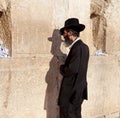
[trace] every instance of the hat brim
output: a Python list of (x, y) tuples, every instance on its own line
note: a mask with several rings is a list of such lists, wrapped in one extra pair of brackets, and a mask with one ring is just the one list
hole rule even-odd
[(84, 24), (81, 24), (77, 25), (71, 25), (66, 27), (62, 27), (60, 30), (60, 34), (63, 35), (64, 31), (64, 29), (72, 29), (78, 32), (80, 32), (84, 30), (85, 29), (85, 25)]

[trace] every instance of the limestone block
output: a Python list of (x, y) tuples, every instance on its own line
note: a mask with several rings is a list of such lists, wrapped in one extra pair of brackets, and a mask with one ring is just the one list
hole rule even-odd
[(99, 1), (93, 0), (91, 2), (91, 10), (90, 17), (92, 21), (91, 20), (92, 24), (92, 35), (94, 46), (95, 46), (97, 50), (102, 49), (104, 51), (106, 51), (106, 35), (107, 21), (105, 16), (106, 10), (110, 3), (110, 1), (98, 0)]
[[(0, 108), (2, 112), (0, 112), (0, 117), (7, 118), (25, 118), (29, 117), (32, 118), (37, 118), (41, 117), (46, 118), (46, 116), (49, 116), (49, 118), (55, 118), (60, 115), (59, 114), (59, 109), (57, 105), (57, 98), (59, 91), (59, 82), (61, 81), (57, 81), (57, 79), (59, 72), (58, 59), (59, 59), (57, 54), (56, 58), (55, 56), (51, 57), (27, 58), (20, 58), (4, 59), (0, 59), (0, 77), (1, 75), (0, 82), (0, 94), (1, 92), (0, 99)], [(120, 107), (119, 95), (120, 87), (120, 79), (119, 81), (120, 74), (119, 69), (120, 71), (119, 60), (119, 59), (113, 56), (106, 57), (104, 56), (98, 57), (100, 56), (91, 56), (90, 59), (88, 69), (88, 94), (89, 98), (88, 101), (84, 101), (84, 102), (82, 106), (82, 114), (84, 118), (95, 118), (102, 117), (108, 114), (111, 114), (117, 111), (119, 111)], [(50, 61), (50, 66), (49, 64)]]
[[(46, 83), (45, 78), (48, 68), (47, 63), (48, 65), (48, 60), (42, 59), (30, 59), (24, 58), (21, 62), (21, 59), (17, 58), (19, 59), (14, 59), (0, 60), (1, 63), (0, 64), (2, 68), (0, 70), (0, 77), (1, 75), (0, 82), (0, 94), (1, 92), (0, 99), (0, 112), (0, 117), (3, 118), (17, 118), (21, 117), (22, 118), (26, 118), (28, 117), (33, 118), (46, 117), (46, 113), (44, 109), (45, 96), (46, 88)], [(41, 65), (42, 60), (43, 60), (43, 64)], [(5, 65), (7, 66), (2, 66), (2, 64)]]
[(119, 70), (120, 68), (118, 62), (118, 58), (115, 58), (114, 56), (108, 57), (110, 58), (106, 57), (91, 57), (90, 60), (88, 71), (88, 92), (89, 98), (88, 96), (88, 101), (85, 101), (83, 105), (83, 117), (88, 118), (97, 118), (98, 116), (102, 117), (106, 114), (114, 112), (119, 111), (120, 107), (119, 108), (120, 104), (119, 98), (120, 98), (119, 92), (120, 90), (120, 79), (119, 81), (120, 74)]
[(106, 115), (106, 118), (119, 118), (120, 117), (120, 113), (119, 112), (115, 112), (113, 113), (112, 113), (108, 115)]
[(48, 54), (50, 49), (50, 44), (48, 40), (48, 37), (50, 37), (52, 32), (52, 11), (52, 5), (51, 1), (45, 2), (47, 1), (42, 0), (42, 1), (35, 0), (33, 1), (27, 0), (23, 1), (15, 0), (16, 1), (11, 1), (11, 14), (13, 26), (12, 33), (13, 37), (13, 41), (12, 44), (14, 49), (13, 52), (13, 56), (17, 54)]
[[(27, 56), (43, 54), (49, 54), (50, 47), (50, 43), (48, 40), (49, 36), (50, 38), (55, 29), (61, 29), (59, 28), (63, 27), (64, 23), (65, 20), (70, 17), (75, 17), (79, 18), (80, 22), (86, 25), (86, 28), (84, 32), (82, 34), (81, 32), (81, 37), (89, 46), (92, 53), (92, 51), (94, 47), (91, 38), (90, 21), (89, 16), (89, 0), (88, 1), (88, 2), (83, 2), (77, 1), (75, 2), (66, 0), (64, 1), (53, 1), (49, 0), (48, 2), (43, 1), (39, 1), (39, 3), (37, 0), (33, 1), (27, 1), (29, 0), (22, 1), (15, 0), (11, 1), (11, 9), (12, 29), (12, 46), (14, 50), (12, 50), (13, 55), (15, 58), (15, 56), (19, 57), (20, 55)], [(39, 47), (43, 46), (42, 47), (42, 48)], [(77, 7), (76, 5), (77, 3)], [(81, 10), (82, 8), (82, 12)]]
[(0, 11), (4, 10), (2, 9), (6, 10), (7, 8), (7, 6), (8, 2), (4, 0), (0, 0)]
[(119, 21), (120, 17), (120, 9), (119, 11), (120, 1), (118, 0), (112, 0), (111, 3), (108, 8), (106, 12), (107, 24), (107, 29), (106, 36), (107, 34), (106, 41), (106, 48), (107, 52), (111, 54), (120, 55), (120, 31), (119, 29), (120, 25)]

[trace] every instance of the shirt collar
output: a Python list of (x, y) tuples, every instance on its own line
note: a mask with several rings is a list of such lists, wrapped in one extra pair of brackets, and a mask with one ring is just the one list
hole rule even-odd
[(79, 40), (80, 40), (80, 37), (77, 38), (77, 39), (73, 41), (73, 42), (69, 47), (69, 49), (71, 49), (75, 43)]

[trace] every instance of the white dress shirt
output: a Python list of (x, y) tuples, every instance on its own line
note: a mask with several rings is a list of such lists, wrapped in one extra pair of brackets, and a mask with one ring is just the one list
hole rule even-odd
[(80, 37), (77, 38), (77, 39), (73, 41), (73, 42), (69, 47), (70, 50), (74, 44), (79, 40), (80, 40)]

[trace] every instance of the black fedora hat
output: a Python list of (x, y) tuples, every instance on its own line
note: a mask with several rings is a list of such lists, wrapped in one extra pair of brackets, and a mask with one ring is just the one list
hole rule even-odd
[(65, 26), (60, 29), (61, 36), (62, 34), (63, 36), (64, 30), (65, 29), (72, 29), (78, 32), (80, 32), (84, 30), (85, 29), (85, 25), (84, 24), (80, 24), (78, 19), (76, 18), (70, 18), (66, 20), (64, 25)]

